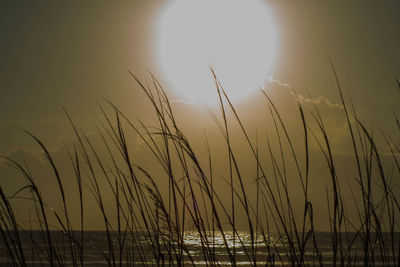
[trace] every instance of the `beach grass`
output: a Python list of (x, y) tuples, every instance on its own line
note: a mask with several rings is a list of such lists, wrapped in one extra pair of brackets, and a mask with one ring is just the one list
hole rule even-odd
[[(129, 73), (140, 87), (151, 106), (157, 122), (156, 126), (149, 127), (140, 121), (134, 123), (108, 99), (103, 99), (99, 107), (105, 123), (98, 131), (103, 150), (78, 128), (69, 114), (65, 112), (75, 136), (74, 145), (65, 147), (72, 170), (72, 176), (64, 177), (46, 146), (38, 137), (26, 131), (42, 150), (57, 186), (61, 209), (54, 209), (54, 203), (46, 203), (43, 197), (47, 190), (38, 186), (34, 176), (25, 164), (6, 157), (8, 164), (14, 166), (25, 179), (27, 184), (11, 195), (5, 195), (5, 183), (0, 188), (0, 236), (6, 262), (12, 266), (48, 265), (53, 266), (84, 266), (90, 262), (87, 255), (91, 245), (85, 237), (91, 228), (85, 224), (88, 211), (87, 198), (94, 199), (102, 223), (107, 246), (102, 256), (107, 266), (183, 266), (200, 265), (205, 266), (238, 265), (239, 261), (252, 266), (400, 266), (400, 239), (397, 231), (400, 210), (399, 195), (392, 177), (400, 177), (399, 148), (394, 141), (394, 137), (382, 131), (378, 133), (390, 150), (389, 156), (394, 164), (388, 171), (376, 140), (377, 136), (358, 116), (351, 98), (346, 97), (333, 66), (332, 71), (337, 83), (337, 91), (346, 125), (345, 130), (351, 141), (355, 186), (351, 187), (352, 199), (344, 198), (343, 187), (348, 186), (339, 174), (340, 170), (335, 160), (334, 145), (323, 115), (315, 103), (307, 110), (298, 96), (294, 94), (297, 111), (294, 115), (302, 123), (297, 132), (302, 141), (292, 135), (283, 115), (267, 92), (261, 89), (273, 127), (273, 135), (253, 138), (237, 110), (212, 69), (220, 109), (218, 114), (209, 111), (220, 132), (225, 150), (224, 156), (228, 166), (222, 178), (214, 173), (215, 157), (208, 146), (207, 155), (199, 155), (177, 121), (172, 105), (166, 93), (153, 75), (148, 83)], [(310, 181), (310, 170), (313, 164), (310, 143), (316, 143), (328, 169), (329, 182), (320, 189), (326, 203), (329, 240), (321, 241), (321, 235), (316, 227), (315, 199), (309, 195), (313, 185)], [(133, 131), (147, 149), (161, 173), (154, 174), (153, 170), (139, 165), (132, 156), (128, 131)], [(241, 156), (235, 146), (231, 128), (233, 124), (241, 131), (241, 140), (250, 152), (254, 176), (250, 182), (240, 165)], [(28, 226), (18, 220), (14, 204), (16, 200), (27, 202), (32, 208)], [(78, 205), (71, 207), (65, 185), (67, 181), (75, 184)], [(188, 233), (194, 237), (201, 251), (194, 253), (188, 240)], [(291, 183), (295, 180), (300, 189), (300, 195), (293, 195)], [(245, 221), (245, 236), (238, 222), (239, 217)], [(394, 114), (393, 122), (400, 131), (399, 118)], [(79, 218), (72, 218), (72, 209), (79, 210)], [(224, 183), (224, 192), (219, 192), (216, 183)], [(357, 214), (347, 214), (351, 205)], [(267, 145), (261, 147), (259, 141), (262, 137)], [(248, 183), (256, 189), (249, 194)], [(322, 242), (328, 242), (328, 249), (322, 246)]]

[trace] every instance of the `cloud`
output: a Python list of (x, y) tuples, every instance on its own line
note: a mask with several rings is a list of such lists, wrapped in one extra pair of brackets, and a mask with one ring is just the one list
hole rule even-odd
[(291, 85), (288, 83), (281, 82), (280, 80), (274, 79), (274, 77), (273, 76), (269, 76), (266, 80), (266, 82), (270, 83), (274, 83), (279, 85), (283, 87), (287, 87), (291, 90), (293, 90)]
[(171, 100), (170, 103), (173, 104), (177, 103), (181, 103), (185, 105), (192, 105), (196, 102), (190, 101), (189, 101), (182, 99), (173, 99), (175, 100)]
[(300, 94), (296, 93), (291, 85), (291, 84), (283, 82), (277, 79), (276, 79), (272, 76), (271, 76), (266, 79), (266, 83), (272, 84), (276, 84), (282, 87), (285, 87), (289, 89), (291, 94), (299, 99), (300, 103), (305, 104), (303, 103), (312, 104), (317, 104), (315, 105), (325, 104), (330, 107), (333, 108), (343, 109), (343, 105), (342, 104), (334, 103), (327, 98), (323, 96), (319, 96), (315, 98), (306, 97)]
[(22, 125), (28, 125), (47, 124), (56, 124), (65, 121), (65, 118), (59, 117), (43, 117), (34, 120), (22, 119), (0, 119), (0, 123), (4, 124), (21, 126)]
[(323, 96), (319, 96), (316, 98), (307, 98), (300, 94), (297, 94), (293, 91), (289, 92), (294, 96), (297, 96), (301, 104), (302, 103), (310, 103), (318, 105), (323, 103), (327, 105), (332, 108), (344, 109), (343, 105), (341, 104), (333, 103), (327, 98)]
[(22, 161), (21, 160), (29, 162), (32, 161), (36, 163), (42, 164), (45, 163), (45, 159), (41, 150), (31, 150), (21, 146), (15, 146), (11, 148), (10, 148), (8, 152), (4, 154), (0, 154), (1, 157), (2, 155), (2, 160), (1, 158), (0, 162), (3, 163), (7, 161), (4, 157), (11, 158), (9, 159), (15, 160), (18, 162)]

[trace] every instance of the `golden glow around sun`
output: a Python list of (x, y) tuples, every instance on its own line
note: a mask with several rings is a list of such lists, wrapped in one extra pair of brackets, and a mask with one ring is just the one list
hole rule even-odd
[(209, 66), (212, 66), (224, 88), (233, 101), (237, 100), (258, 89), (269, 75), (274, 58), (276, 45), (276, 36), (270, 13), (265, 3), (260, 0), (172, 0), (162, 12), (157, 25), (157, 59), (161, 70), (168, 84), (181, 97), (187, 101), (210, 104), (215, 103), (217, 94)]

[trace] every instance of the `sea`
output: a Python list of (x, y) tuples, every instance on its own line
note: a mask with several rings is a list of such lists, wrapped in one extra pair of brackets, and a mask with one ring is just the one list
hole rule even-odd
[[(55, 266), (199, 266), (319, 266), (365, 266), (366, 261), (368, 266), (398, 266), (400, 233), (391, 234), (387, 233), (379, 235), (371, 234), (368, 241), (359, 234), (355, 233), (342, 233), (336, 236), (337, 243), (333, 243), (333, 234), (326, 232), (315, 233), (315, 238), (298, 233), (299, 239), (308, 239), (304, 246), (295, 241), (293, 247), (286, 236), (276, 233), (252, 235), (247, 232), (239, 232), (235, 235), (230, 232), (210, 232), (205, 235), (201, 235), (197, 232), (187, 231), (179, 238), (180, 242), (176, 242), (177, 238), (166, 235), (154, 236), (145, 231), (132, 233), (125, 232), (84, 231), (82, 236), (81, 231), (73, 232), (73, 238), (60, 231), (50, 231), (52, 246), (53, 250), (49, 250), (49, 244), (46, 233), (41, 231), (20, 232), (21, 249), (9, 238), (16, 238), (15, 234), (8, 232), (0, 237), (0, 266), (18, 266), (22, 265), (19, 251), (23, 250), (24, 260), (28, 266), (51, 266), (50, 261)], [(368, 251), (364, 249), (367, 241), (369, 245)], [(10, 257), (10, 253), (14, 256), (14, 260)], [(296, 234), (291, 235), (296, 240)], [(334, 247), (338, 248), (335, 253)]]

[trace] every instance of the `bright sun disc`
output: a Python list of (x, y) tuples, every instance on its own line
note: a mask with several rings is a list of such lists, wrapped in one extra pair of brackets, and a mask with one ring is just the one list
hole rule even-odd
[(259, 0), (173, 0), (161, 14), (157, 27), (157, 58), (160, 68), (168, 83), (179, 96), (188, 101), (211, 104), (215, 103), (217, 95), (211, 72), (209, 67), (212, 66), (225, 90), (233, 101), (237, 100), (258, 89), (269, 75), (275, 52), (275, 31), (266, 4)]

